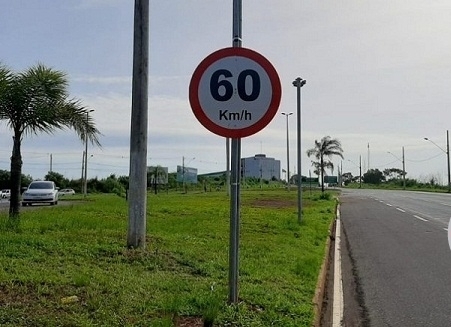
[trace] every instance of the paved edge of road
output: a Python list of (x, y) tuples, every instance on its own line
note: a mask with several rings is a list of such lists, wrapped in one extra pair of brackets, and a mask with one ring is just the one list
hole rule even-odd
[[(331, 238), (334, 239), (334, 226), (336, 226), (336, 220), (337, 219), (333, 219), (329, 227), (329, 236), (326, 241), (325, 249), (325, 253), (319, 274), (316, 287), (315, 294), (312, 301), (314, 306), (314, 318), (313, 327), (321, 327), (321, 322), (325, 295), (327, 280), (327, 275), (331, 264), (330, 260), (331, 252)], [(339, 216), (338, 209), (339, 211), (339, 204), (337, 204), (336, 213), (336, 218)]]
[(340, 211), (340, 207), (338, 203), (337, 208), (335, 230), (335, 237), (334, 260), (334, 279), (333, 286), (334, 284), (333, 295), (332, 320), (332, 326), (337, 327), (342, 326), (344, 308), (343, 293), (342, 271), (341, 268), (341, 230)]

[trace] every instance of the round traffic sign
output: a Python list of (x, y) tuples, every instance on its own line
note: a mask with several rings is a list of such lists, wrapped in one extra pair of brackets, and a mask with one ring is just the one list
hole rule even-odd
[(201, 124), (215, 134), (226, 137), (241, 138), (254, 134), (262, 129), (272, 120), (278, 109), (281, 97), (281, 84), (276, 70), (268, 60), (260, 54), (247, 48), (231, 48), (219, 49), (205, 58), (194, 71), (189, 88), (189, 100), (194, 114)]

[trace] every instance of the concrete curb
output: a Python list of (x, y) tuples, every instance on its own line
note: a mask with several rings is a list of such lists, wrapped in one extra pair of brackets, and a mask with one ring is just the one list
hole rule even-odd
[[(327, 273), (329, 268), (330, 263), (331, 243), (331, 237), (328, 237), (325, 247), (325, 253), (319, 274), (315, 291), (315, 294), (312, 300), (314, 307), (314, 318), (313, 327), (320, 327), (322, 310), (327, 277)], [(337, 219), (333, 219), (329, 227), (329, 236), (333, 236), (335, 233), (335, 229), (334, 227)], [(338, 211), (338, 203), (336, 209), (336, 215)]]
[(343, 299), (343, 288), (341, 264), (341, 231), (340, 208), (338, 204), (337, 211), (337, 215), (335, 232), (334, 267), (334, 281), (333, 298), (332, 321), (332, 327), (338, 327), (342, 326), (344, 306)]

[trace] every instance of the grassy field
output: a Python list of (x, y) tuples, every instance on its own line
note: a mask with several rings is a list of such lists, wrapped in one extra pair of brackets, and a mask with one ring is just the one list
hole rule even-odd
[(224, 192), (149, 194), (147, 217), (148, 245), (146, 250), (130, 250), (125, 247), (128, 215), (126, 200), (115, 195), (89, 195), (87, 201), (23, 211), (19, 227), (9, 225), (6, 213), (0, 213), (0, 326), (204, 326), (284, 326), (311, 326), (313, 319), (312, 301), (320, 268), (324, 255), (329, 226), (334, 217), (336, 203), (332, 196), (322, 200), (319, 193), (304, 192), (303, 222), (298, 225), (296, 193), (280, 189), (264, 190), (242, 190), (241, 200), (239, 305), (228, 305), (229, 198)]

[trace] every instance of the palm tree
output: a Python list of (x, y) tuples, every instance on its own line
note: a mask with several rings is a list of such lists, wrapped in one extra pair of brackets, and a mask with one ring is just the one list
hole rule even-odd
[(336, 155), (342, 157), (343, 150), (341, 146), (341, 142), (336, 139), (333, 139), (329, 136), (325, 136), (319, 142), (315, 139), (315, 147), (307, 150), (308, 157), (314, 155), (317, 161), (312, 161), (312, 165), (315, 167), (315, 172), (319, 173), (321, 178), (320, 181), (321, 181), (322, 193), (324, 193), (324, 176), (326, 168), (333, 170), (334, 166), (331, 160), (332, 156)]
[(21, 146), (23, 138), (31, 134), (47, 133), (52, 135), (55, 130), (67, 128), (73, 129), (83, 141), (88, 140), (93, 144), (100, 146), (98, 138), (100, 134), (88, 114), (88, 110), (78, 100), (68, 98), (68, 83), (65, 73), (46, 67), (40, 63), (20, 73), (16, 74), (5, 66), (0, 65), (0, 120), (5, 120), (8, 127), (13, 131), (13, 146), (11, 160), (11, 193), (9, 213), (10, 218), (18, 217), (20, 204), (20, 192), (22, 165)]

